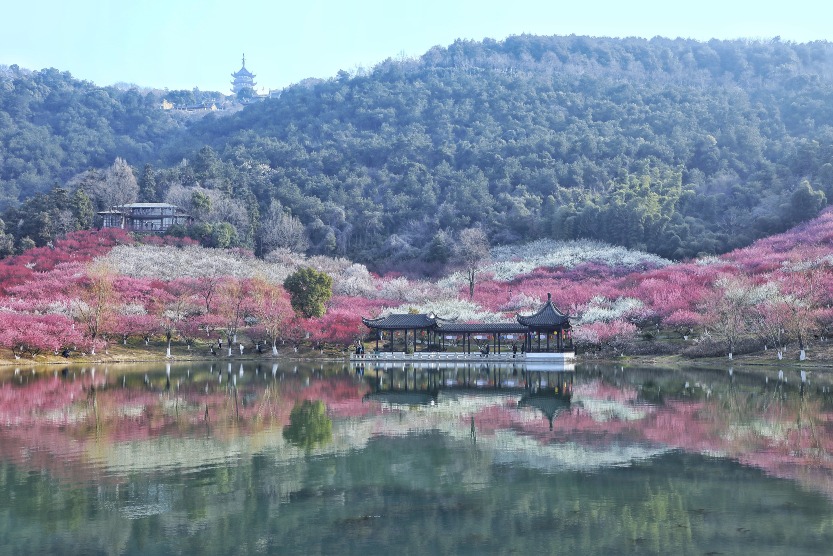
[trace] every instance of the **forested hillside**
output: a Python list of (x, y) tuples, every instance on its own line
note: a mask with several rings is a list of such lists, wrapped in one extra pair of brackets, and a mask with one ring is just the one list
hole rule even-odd
[(159, 95), (142, 94), (136, 90), (122, 90), (98, 87), (91, 83), (76, 80), (68, 73), (50, 69), (33, 72), (13, 66), (0, 69), (0, 207), (49, 190), (57, 184), (63, 185), (75, 175), (91, 168), (106, 168), (119, 156), (135, 164), (156, 159), (159, 147), (180, 126), (165, 112), (159, 109)]
[[(411, 268), (448, 262), (464, 228), (482, 228), (492, 246), (539, 239), (598, 239), (676, 259), (730, 250), (815, 216), (833, 195), (833, 44), (766, 42), (516, 36), (503, 41), (457, 42), (446, 48), (436, 47), (418, 59), (389, 60), (368, 71), (290, 86), (279, 99), (266, 100), (227, 117), (208, 116), (178, 133), (168, 133), (173, 124), (155, 109), (142, 111), (144, 122), (125, 124), (123, 144), (114, 139), (90, 146), (86, 161), (68, 161), (31, 148), (17, 157), (29, 164), (47, 157), (51, 175), (66, 178), (86, 165), (103, 169), (118, 155), (135, 167), (140, 200), (174, 200), (202, 218), (198, 229), (184, 232), (208, 245), (244, 245), (262, 253), (281, 246)], [(4, 183), (28, 192), (27, 176), (40, 176), (37, 169), (12, 175), (2, 161)], [(95, 188), (76, 178), (96, 206)], [(9, 158), (9, 139), (3, 139), (3, 157)], [(7, 116), (18, 127), (22, 115)], [(11, 115), (4, 99), (0, 108)]]

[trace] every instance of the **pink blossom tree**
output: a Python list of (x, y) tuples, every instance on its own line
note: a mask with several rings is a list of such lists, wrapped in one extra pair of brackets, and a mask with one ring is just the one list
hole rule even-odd
[(94, 264), (89, 267), (85, 278), (78, 285), (76, 292), (77, 297), (73, 300), (72, 307), (73, 315), (89, 339), (92, 354), (95, 354), (95, 348), (100, 335), (105, 334), (112, 326), (111, 322), (115, 315), (116, 294), (114, 288), (114, 272), (104, 264)]
[(251, 289), (253, 301), (252, 307), (253, 315), (265, 336), (271, 343), (273, 356), (278, 356), (277, 343), (278, 339), (283, 335), (294, 314), (287, 292), (281, 287), (259, 279), (254, 279), (251, 284)]
[(228, 344), (228, 357), (232, 356), (232, 344), (236, 343), (238, 330), (243, 323), (246, 316), (253, 314), (253, 301), (251, 283), (248, 279), (227, 278), (222, 283), (217, 293), (218, 312), (224, 321), (225, 332)]

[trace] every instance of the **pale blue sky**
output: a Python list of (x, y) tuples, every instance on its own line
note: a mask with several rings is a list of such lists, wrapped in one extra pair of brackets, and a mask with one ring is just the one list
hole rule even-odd
[(0, 7), (0, 64), (15, 64), (31, 69), (54, 67), (103, 86), (123, 81), (167, 89), (194, 88), (229, 92), (230, 73), (240, 68), (241, 53), (246, 52), (247, 67), (257, 75), (258, 87), (280, 88), (308, 77), (330, 78), (340, 69), (368, 68), (389, 57), (418, 56), (435, 45), (446, 46), (458, 38), (480, 40), (486, 37), (500, 40), (514, 34), (663, 37), (696, 39), (771, 38), (794, 41), (833, 40), (833, 3), (828, 0), (677, 0), (502, 0), (304, 0), (297, 2), (233, 0), (17, 0)]

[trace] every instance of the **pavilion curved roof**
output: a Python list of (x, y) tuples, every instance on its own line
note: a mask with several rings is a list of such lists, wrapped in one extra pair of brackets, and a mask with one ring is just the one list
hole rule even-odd
[(536, 313), (527, 316), (517, 315), (517, 321), (522, 325), (531, 328), (545, 329), (558, 327), (560, 326), (569, 327), (569, 317), (563, 313), (552, 303), (551, 294), (548, 293), (548, 298), (546, 303)]
[(439, 322), (448, 322), (448, 320), (437, 317), (432, 314), (415, 314), (408, 313), (404, 314), (393, 314), (383, 317), (372, 319), (362, 318), (362, 322), (371, 329), (393, 330), (416, 329), (427, 329), (435, 327)]

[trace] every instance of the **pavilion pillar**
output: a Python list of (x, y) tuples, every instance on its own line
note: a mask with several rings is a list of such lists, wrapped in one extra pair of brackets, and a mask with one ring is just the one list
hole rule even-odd
[(546, 335), (546, 351), (549, 352), (550, 350), (550, 334), (549, 330), (547, 330)]

